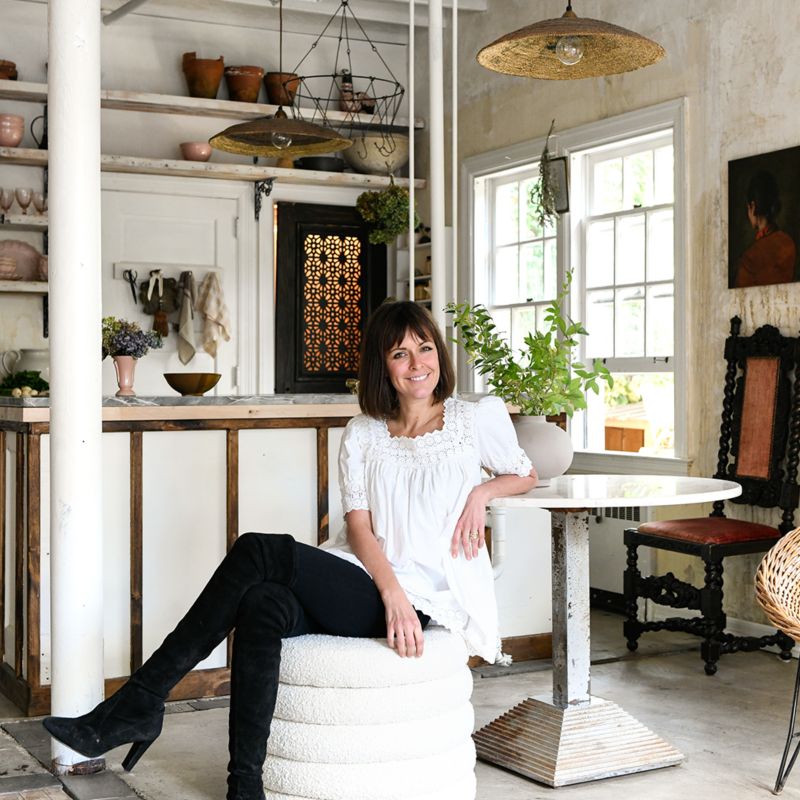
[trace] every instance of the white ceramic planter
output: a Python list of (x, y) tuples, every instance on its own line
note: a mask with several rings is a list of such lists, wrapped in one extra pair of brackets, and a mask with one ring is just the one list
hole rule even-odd
[(556, 424), (548, 421), (544, 416), (519, 416), (514, 423), (520, 445), (530, 458), (539, 478), (539, 485), (548, 485), (552, 478), (562, 475), (570, 466), (573, 456), (573, 447), (569, 435)]

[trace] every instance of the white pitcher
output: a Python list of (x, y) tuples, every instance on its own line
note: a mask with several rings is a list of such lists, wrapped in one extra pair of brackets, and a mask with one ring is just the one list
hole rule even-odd
[(0, 363), (6, 374), (22, 371), (38, 371), (43, 379), (49, 380), (49, 349), (30, 349), (10, 350), (3, 352), (0, 358)]

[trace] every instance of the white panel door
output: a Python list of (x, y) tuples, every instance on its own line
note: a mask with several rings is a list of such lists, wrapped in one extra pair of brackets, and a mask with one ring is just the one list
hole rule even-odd
[[(240, 342), (238, 297), (241, 272), (237, 242), (237, 219), (241, 203), (234, 193), (247, 191), (244, 186), (219, 192), (224, 196), (196, 196), (198, 182), (185, 179), (154, 180), (141, 175), (140, 188), (128, 179), (122, 189), (104, 180), (102, 210), (103, 314), (136, 321), (144, 328), (152, 328), (152, 316), (144, 314), (140, 303), (134, 304), (130, 287), (122, 278), (118, 262), (139, 263), (137, 284), (149, 278), (149, 268), (162, 267), (164, 277), (178, 278), (184, 268), (192, 268), (198, 288), (210, 269), (217, 272), (231, 320), (231, 341), (220, 344), (215, 358), (202, 350), (203, 316), (195, 314), (195, 341), (198, 352), (186, 366), (181, 363), (177, 353), (177, 335), (172, 324), (178, 321), (177, 311), (169, 316), (170, 331), (161, 350), (152, 351), (137, 363), (134, 387), (138, 395), (175, 395), (163, 378), (163, 373), (173, 371), (219, 372), (222, 376), (213, 394), (236, 394)], [(114, 394), (117, 388), (111, 359), (106, 359), (103, 368), (103, 394)]]

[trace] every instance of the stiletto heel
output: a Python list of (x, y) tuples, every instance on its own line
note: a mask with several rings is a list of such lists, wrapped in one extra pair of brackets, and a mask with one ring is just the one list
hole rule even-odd
[(126, 757), (122, 762), (122, 768), (126, 771), (131, 771), (137, 762), (150, 746), (153, 743), (154, 739), (149, 740), (134, 742)]

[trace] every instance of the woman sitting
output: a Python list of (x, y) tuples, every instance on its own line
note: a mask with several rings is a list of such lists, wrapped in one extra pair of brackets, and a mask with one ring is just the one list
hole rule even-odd
[[(89, 758), (125, 743), (133, 744), (122, 766), (130, 770), (161, 731), (166, 697), (179, 680), (233, 631), (227, 800), (263, 800), (262, 770), (277, 691), (282, 638), (314, 633), (356, 637), (384, 637), (400, 657), (423, 655), (424, 629), (432, 619), (464, 637), (470, 651), (493, 663), (500, 650), (492, 568), (484, 546), (485, 506), (493, 497), (522, 493), (534, 487), (537, 476), (519, 445), (503, 402), (490, 396), (475, 404), (453, 398), (454, 373), (442, 336), (428, 312), (410, 301), (383, 304), (369, 319), (364, 335), (360, 366), (359, 401), (362, 412), (347, 424), (341, 444), (339, 465), (345, 527), (338, 541), (323, 549), (296, 542), (290, 535), (250, 533), (240, 536), (178, 626), (120, 690), (82, 717), (48, 717), (43, 724), (56, 739)], [(482, 483), (481, 466), (497, 475)]]

